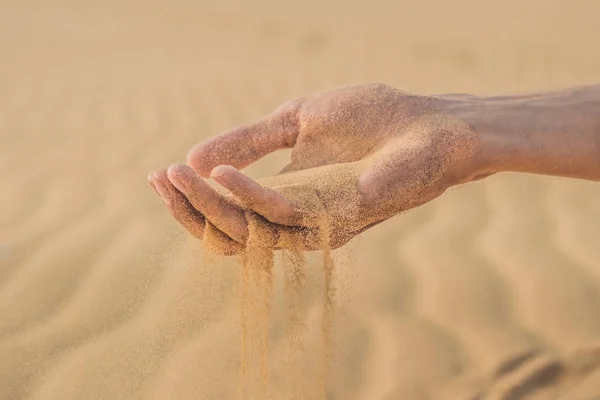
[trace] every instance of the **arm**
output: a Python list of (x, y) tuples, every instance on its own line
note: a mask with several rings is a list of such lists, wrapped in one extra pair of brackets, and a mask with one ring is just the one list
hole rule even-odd
[(477, 154), (472, 166), (478, 176), (508, 171), (577, 178), (600, 181), (600, 85), (595, 85), (561, 91), (522, 96), (471, 99), (453, 106), (456, 112), (472, 124), (481, 135), (481, 149)]
[[(319, 228), (314, 222), (327, 213), (330, 246), (338, 247), (369, 227), (440, 196), (450, 186), (475, 180), (499, 172), (509, 171), (568, 177), (600, 181), (600, 86), (576, 88), (558, 92), (503, 97), (445, 96), (418, 96), (405, 93), (386, 85), (370, 84), (346, 87), (315, 94), (288, 102), (256, 123), (236, 128), (196, 145), (188, 154), (188, 165), (176, 165), (151, 173), (149, 180), (175, 219), (202, 241), (224, 244), (218, 251), (229, 255), (241, 250), (248, 237), (248, 213), (258, 214), (276, 237), (296, 236), (308, 251), (320, 243)], [(237, 170), (280, 148), (292, 148), (291, 161), (279, 174), (256, 181)], [(219, 192), (203, 180), (210, 176), (229, 193)], [(286, 247), (275, 242), (274, 248)]]

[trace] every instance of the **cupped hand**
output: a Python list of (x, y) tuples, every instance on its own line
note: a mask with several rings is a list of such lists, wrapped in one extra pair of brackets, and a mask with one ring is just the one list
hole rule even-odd
[[(287, 102), (263, 119), (253, 124), (239, 127), (198, 144), (189, 151), (186, 165), (174, 165), (149, 174), (148, 180), (174, 218), (193, 235), (202, 240), (212, 242), (212, 247), (225, 254), (233, 254), (243, 249), (249, 235), (248, 217), (256, 218), (272, 232), (271, 245), (275, 248), (286, 248), (291, 242), (300, 243), (305, 251), (322, 247), (323, 234), (327, 236), (331, 247), (339, 247), (364, 230), (406, 210), (419, 206), (441, 195), (448, 187), (462, 182), (472, 174), (471, 162), (478, 149), (478, 136), (470, 126), (451, 112), (453, 99), (410, 95), (380, 83), (346, 87), (312, 95)], [(291, 160), (278, 175), (254, 180), (239, 171), (253, 162), (274, 151), (292, 147)], [(213, 178), (224, 190), (214, 188), (206, 182), (206, 178)]]

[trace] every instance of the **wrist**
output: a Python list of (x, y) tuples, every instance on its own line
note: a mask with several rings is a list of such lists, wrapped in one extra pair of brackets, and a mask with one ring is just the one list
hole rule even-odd
[(600, 87), (592, 87), (573, 89), (567, 91), (521, 96), (479, 98), (471, 97), (450, 101), (447, 106), (453, 113), (471, 125), (477, 136), (479, 143), (478, 149), (469, 162), (467, 178), (462, 181), (470, 181), (499, 172), (519, 172), (590, 179), (600, 179), (600, 173), (597, 168), (600, 151)]

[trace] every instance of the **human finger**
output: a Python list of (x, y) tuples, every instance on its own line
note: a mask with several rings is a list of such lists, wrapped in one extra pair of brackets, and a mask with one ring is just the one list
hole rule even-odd
[(237, 242), (241, 243), (245, 243), (248, 235), (247, 223), (244, 214), (244, 210), (228, 201), (220, 194), (218, 193), (206, 182), (188, 166), (184, 165), (171, 165), (166, 172), (169, 180), (187, 199), (193, 207), (220, 230)]
[(226, 165), (216, 167), (212, 172), (211, 176), (215, 181), (227, 189), (243, 204), (273, 223), (291, 226), (300, 225), (302, 221), (302, 216), (299, 212), (295, 210), (292, 204), (284, 195), (273, 189), (261, 185), (246, 175), (240, 172), (232, 166)]
[(270, 153), (280, 149), (289, 148), (294, 146), (299, 133), (299, 112), (302, 102), (302, 98), (285, 103), (267, 117), (255, 123), (238, 127), (222, 134), (197, 144), (189, 151), (186, 163), (203, 177), (208, 177), (213, 169), (220, 165), (231, 165), (238, 169), (241, 169)]
[(165, 206), (173, 217), (177, 221), (191, 234), (198, 239), (202, 239), (205, 225), (205, 219), (188, 201), (186, 197), (176, 189), (168, 179), (167, 174), (165, 170), (159, 170), (148, 175), (148, 182), (154, 189), (161, 198)]

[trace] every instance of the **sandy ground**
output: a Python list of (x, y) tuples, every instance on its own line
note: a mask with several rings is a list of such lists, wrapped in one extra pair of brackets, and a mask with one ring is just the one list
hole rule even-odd
[[(144, 181), (149, 170), (183, 160), (187, 149), (199, 140), (258, 117), (289, 98), (342, 84), (379, 81), (418, 93), (465, 92), (499, 94), (600, 82), (598, 1), (522, 0), (326, 1), (283, 2), (274, 0), (238, 1), (63, 1), (1, 0), (0, 13), (0, 399), (237, 399), (239, 337), (235, 288), (237, 270), (231, 261), (208, 257), (174, 224)], [(335, 354), (329, 387), (332, 399), (551, 399), (590, 400), (600, 398), (600, 245), (600, 185), (581, 181), (506, 174), (451, 191), (431, 204), (370, 230), (335, 256), (346, 260), (335, 328)], [(277, 290), (271, 358), (273, 399), (291, 398), (292, 387), (301, 387), (295, 398), (311, 398), (314, 388), (284, 367), (289, 343), (280, 316), (281, 293)], [(303, 306), (309, 344), (318, 342), (318, 295)], [(247, 169), (253, 177), (275, 173), (288, 154), (283, 151)]]

